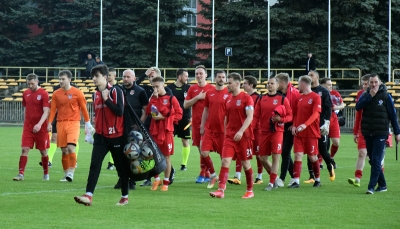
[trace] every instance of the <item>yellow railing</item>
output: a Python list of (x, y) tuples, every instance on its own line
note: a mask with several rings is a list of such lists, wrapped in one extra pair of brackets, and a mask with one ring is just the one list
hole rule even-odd
[[(14, 78), (20, 79), (31, 73), (35, 73), (42, 77), (44, 77), (46, 82), (57, 77), (59, 70), (67, 69), (72, 71), (74, 79), (85, 78), (84, 72), (85, 68), (83, 67), (22, 67), (4, 66), (0, 66), (1, 77)], [(228, 69), (224, 68), (215, 68), (214, 71), (221, 70), (228, 72), (237, 72), (244, 76), (245, 75), (252, 75), (259, 79), (260, 81), (268, 78), (268, 69), (264, 68), (232, 68)], [(333, 75), (339, 73), (339, 77), (335, 77), (334, 80), (353, 80), (357, 79), (354, 76), (358, 76), (358, 80), (361, 78), (361, 70), (357, 68), (331, 68), (331, 74)], [(282, 72), (288, 73), (291, 77), (291, 81), (295, 80), (299, 76), (305, 74), (305, 69), (301, 68), (273, 68), (269, 70), (271, 76)], [(169, 79), (175, 79), (175, 75), (177, 68), (160, 68), (163, 76)], [(328, 68), (321, 68), (317, 70), (320, 74), (320, 78), (327, 76), (328, 72)], [(137, 75), (143, 74), (147, 68), (133, 68), (137, 73)], [(123, 71), (128, 68), (116, 68), (117, 72), (117, 77), (121, 77)], [(190, 77), (194, 77), (194, 72), (195, 68), (187, 68)], [(346, 72), (353, 72), (353, 73), (353, 77), (346, 77)], [(400, 70), (396, 68), (393, 72), (394, 75), (395, 70)], [(210, 67), (207, 72), (210, 72)]]

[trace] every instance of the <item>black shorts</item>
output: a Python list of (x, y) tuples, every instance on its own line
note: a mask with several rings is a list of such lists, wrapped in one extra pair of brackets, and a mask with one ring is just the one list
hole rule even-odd
[(187, 139), (191, 139), (191, 126), (185, 130), (184, 129), (189, 123), (189, 121), (190, 117), (187, 117), (183, 116), (181, 120), (177, 123), (179, 124), (177, 125), (174, 124), (174, 135), (180, 137), (178, 138)]
[(52, 133), (57, 133), (57, 122), (55, 119), (52, 124)]

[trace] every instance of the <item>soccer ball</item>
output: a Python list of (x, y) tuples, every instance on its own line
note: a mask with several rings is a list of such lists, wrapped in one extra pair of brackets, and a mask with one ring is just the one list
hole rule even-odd
[(124, 149), (124, 153), (128, 159), (133, 160), (139, 158), (140, 154), (140, 148), (138, 144), (132, 142), (125, 145)]
[(131, 162), (131, 171), (135, 174), (139, 174), (143, 172), (143, 170), (141, 166), (141, 160), (137, 159), (132, 161)]
[(128, 142), (132, 142), (137, 144), (140, 145), (143, 143), (143, 135), (139, 132), (134, 130), (132, 131), (128, 134)]
[(148, 145), (144, 145), (142, 148), (141, 153), (145, 159), (152, 159), (153, 157), (153, 152), (149, 146)]

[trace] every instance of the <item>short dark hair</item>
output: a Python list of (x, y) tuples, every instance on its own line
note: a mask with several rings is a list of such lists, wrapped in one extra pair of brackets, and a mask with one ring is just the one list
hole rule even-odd
[(64, 75), (68, 77), (70, 80), (72, 77), (72, 72), (69, 70), (61, 70), (58, 75), (60, 76), (58, 77), (64, 76)]
[(369, 79), (372, 74), (367, 74), (361, 77), (361, 81), (368, 81)]
[(156, 76), (152, 78), (152, 83), (159, 82), (164, 83), (164, 78), (160, 76)]
[(244, 80), (247, 80), (249, 85), (253, 85), (252, 88), (256, 88), (257, 84), (257, 80), (254, 76), (248, 75), (249, 76), (244, 76)]
[(106, 76), (107, 78), (109, 74), (109, 70), (107, 66), (108, 65), (97, 65), (91, 69), (91, 75), (92, 77), (98, 73), (99, 72), (100, 74)]
[(112, 67), (109, 67), (109, 70), (107, 71), (112, 72), (116, 72), (116, 69)]
[(235, 81), (241, 82), (239, 81), (241, 81), (241, 75), (239, 73), (233, 72), (234, 73), (230, 73), (228, 76), (228, 79), (231, 78)]
[(381, 79), (379, 75), (377, 74), (370, 74), (369, 79), (368, 77), (368, 81), (370, 78), (377, 77), (380, 82), (381, 80)]
[(328, 82), (326, 81), (331, 81), (331, 79), (326, 77), (322, 79), (321, 79), (320, 83), (322, 84), (326, 84)]
[(186, 69), (180, 68), (176, 71), (176, 78), (177, 78), (185, 72), (188, 72)]
[(202, 69), (206, 72), (207, 72), (207, 70), (205, 66), (203, 65), (200, 65), (196, 66), (195, 70), (196, 68), (196, 70), (201, 68)]
[(226, 77), (226, 72), (222, 70), (218, 70), (215, 72), (215, 76), (217, 76), (217, 74), (225, 74)]
[(27, 81), (34, 80), (38, 80), (38, 76), (36, 74), (32, 73), (31, 73), (27, 75), (26, 79)]

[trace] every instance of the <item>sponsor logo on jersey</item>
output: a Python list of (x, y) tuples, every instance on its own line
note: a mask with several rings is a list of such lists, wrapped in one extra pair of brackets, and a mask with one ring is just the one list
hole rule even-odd
[(37, 100), (41, 100), (41, 95), (38, 95), (37, 98)]
[(68, 94), (68, 99), (72, 99), (72, 95), (70, 94)]
[(26, 95), (29, 97), (30, 95), (31, 94)]
[(236, 103), (237, 106), (240, 106), (241, 104), (241, 100), (237, 100)]
[(215, 95), (216, 94), (212, 94), (210, 95), (211, 97)]
[(273, 105), (277, 105), (278, 104), (278, 100), (274, 99), (273, 101)]
[(308, 104), (312, 104), (313, 103), (313, 99), (309, 99)]
[(383, 104), (383, 100), (379, 100), (378, 103), (378, 105), (382, 105)]
[(193, 91), (195, 92), (199, 91), (197, 90), (197, 89)]
[(163, 99), (163, 104), (166, 105), (168, 104), (168, 99)]
[(226, 100), (226, 99), (229, 95), (228, 94), (224, 94), (223, 99)]

